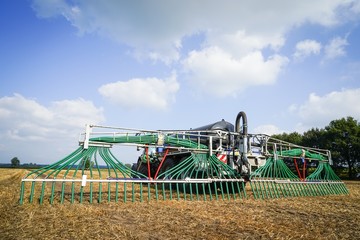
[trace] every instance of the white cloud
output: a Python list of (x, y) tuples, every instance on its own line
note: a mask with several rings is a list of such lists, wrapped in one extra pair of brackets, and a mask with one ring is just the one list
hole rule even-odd
[(54, 113), (54, 117), (59, 125), (60, 124), (65, 126), (74, 127), (83, 126), (87, 123), (96, 124), (104, 121), (105, 119), (103, 115), (103, 108), (98, 108), (90, 101), (85, 100), (81, 98), (74, 100), (68, 100), (56, 101), (52, 103), (50, 107), (50, 111)]
[(283, 133), (284, 131), (279, 129), (277, 126), (270, 124), (266, 124), (268, 125), (261, 125), (255, 128), (253, 131), (254, 134), (264, 134), (271, 135)]
[[(181, 42), (184, 37), (202, 32), (206, 32), (206, 37), (209, 42), (220, 40), (229, 43), (243, 38), (245, 42), (238, 44), (247, 48), (249, 43), (257, 45), (256, 50), (265, 46), (276, 46), (282, 44), (285, 33), (292, 28), (308, 22), (325, 26), (332, 26), (346, 20), (347, 12), (355, 12), (358, 8), (356, 1), (324, 0), (313, 1), (309, 0), (297, 1), (284, 1), (278, 0), (264, 3), (262, 0), (246, 1), (228, 0), (224, 1), (210, 0), (205, 4), (200, 0), (184, 1), (174, 1), (160, 0), (148, 2), (108, 0), (110, 1), (101, 1), (81, 0), (77, 1), (57, 0), (33, 0), (33, 7), (39, 17), (50, 17), (62, 15), (82, 33), (97, 33), (133, 47), (134, 53), (139, 57), (147, 57), (154, 60), (159, 60), (168, 63), (179, 60), (180, 56)], [(216, 43), (225, 50), (225, 45), (220, 46), (220, 42)]]
[(335, 91), (327, 94), (323, 96), (319, 96), (314, 93), (310, 94), (307, 101), (299, 106), (292, 105), (290, 109), (292, 113), (296, 114), (301, 119), (301, 123), (297, 126), (303, 127), (303, 129), (315, 127), (323, 127), (330, 123), (331, 120), (339, 119), (344, 117), (351, 116), (356, 119), (360, 119), (360, 88), (355, 89), (350, 89), (339, 91)]
[(293, 57), (297, 60), (302, 60), (307, 57), (308, 57), (313, 54), (317, 56), (320, 52), (322, 47), (321, 43), (318, 42), (314, 40), (307, 39), (302, 41), (301, 41), (296, 44), (296, 49), (294, 55), (293, 53)]
[(348, 45), (347, 38), (335, 37), (324, 47), (325, 55), (325, 59), (333, 59), (338, 57), (345, 56), (346, 54), (345, 47)]
[(202, 91), (206, 91), (217, 96), (224, 97), (230, 95), (234, 96), (248, 87), (252, 86), (273, 84), (281, 70), (288, 62), (287, 58), (279, 55), (275, 55), (265, 59), (260, 51), (253, 51), (241, 58), (235, 58), (229, 53), (218, 47), (211, 47), (198, 51), (194, 51), (190, 52), (188, 57), (183, 61), (184, 70), (190, 74), (191, 83), (195, 85)]
[(13, 139), (25, 141), (32, 140), (47, 141), (47, 139), (61, 138), (68, 137), (67, 134), (74, 131), (78, 132), (87, 123), (93, 123), (95, 124), (104, 121), (103, 112), (101, 108), (96, 108), (92, 102), (82, 99), (57, 101), (52, 103), (48, 108), (40, 104), (35, 100), (26, 98), (19, 94), (14, 94), (14, 96), (0, 98), (0, 119), (2, 123), (0, 126), (0, 135), (4, 141), (4, 139)]
[[(82, 0), (77, 1), (57, 0), (33, 0), (33, 7), (39, 17), (64, 16), (82, 34), (98, 34), (130, 47), (132, 55), (138, 59), (150, 59), (156, 62), (161, 61), (168, 65), (176, 66), (180, 62), (196, 88), (221, 97), (230, 95), (235, 96), (245, 89), (252, 86), (273, 84), (288, 62), (288, 58), (279, 54), (279, 51), (286, 41), (286, 34), (292, 29), (307, 23), (315, 24), (329, 27), (351, 20), (346, 13), (353, 12), (357, 9), (352, 0), (347, 1), (337, 0), (321, 0), (286, 1), (278, 0), (266, 2), (260, 0), (248, 1), (227, 0), (223, 1), (209, 0), (204, 4), (201, 0), (181, 1), (169, 1), (165, 0), (147, 1), (124, 1), (110, 0), (106, 1)], [(100, 93), (111, 101), (126, 107), (148, 106), (164, 110), (174, 99), (173, 95), (178, 91), (179, 85), (176, 81), (166, 81), (156, 78), (146, 79), (133, 79), (127, 82), (119, 82), (105, 85), (100, 88)], [(309, 40), (298, 44), (296, 57), (304, 57), (318, 53), (321, 47), (319, 43)], [(182, 48), (183, 40), (199, 34), (204, 37), (200, 49), (192, 49), (186, 52)], [(339, 56), (344, 45), (335, 41), (325, 49), (328, 57)], [(134, 90), (133, 95), (123, 89), (144, 88), (153, 89), (144, 96), (138, 96), (138, 92)], [(168, 90), (164, 93), (153, 88), (154, 84), (161, 88), (166, 86)], [(115, 93), (113, 89), (121, 92), (121, 94)], [(147, 102), (142, 101), (146, 98)]]
[(120, 81), (103, 85), (99, 89), (99, 93), (107, 99), (117, 105), (127, 108), (149, 108), (158, 110), (162, 110), (167, 109), (169, 105), (175, 101), (175, 96), (179, 88), (179, 84), (176, 79), (176, 75), (174, 72), (172, 76), (167, 79), (149, 78), (141, 79), (139, 78), (131, 79), (127, 81)]
[(272, 50), (276, 51), (283, 46), (285, 39), (280, 35), (273, 34), (269, 35), (255, 34), (251, 34), (247, 33), (243, 30), (239, 30), (232, 33), (221, 33), (216, 34), (214, 30), (210, 35), (209, 33), (204, 47), (218, 46), (235, 57), (240, 58), (245, 56), (250, 53), (255, 51), (259, 51), (269, 46)]
[(59, 160), (76, 149), (79, 134), (84, 131), (85, 123), (98, 124), (104, 121), (103, 111), (102, 108), (97, 108), (91, 101), (87, 101), (83, 99), (67, 100), (53, 102), (48, 106), (43, 106), (37, 100), (26, 98), (19, 94), (14, 94), (13, 96), (0, 98), (0, 137), (2, 143), (0, 147), (0, 160), (3, 161), (9, 160), (16, 155), (22, 162), (50, 163)]

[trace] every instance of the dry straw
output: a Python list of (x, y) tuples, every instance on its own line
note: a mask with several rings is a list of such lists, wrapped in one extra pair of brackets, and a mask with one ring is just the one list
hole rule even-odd
[(18, 205), (21, 177), (25, 175), (25, 170), (7, 169), (0, 169), (0, 217), (0, 233), (1, 239), (161, 239), (354, 239), (360, 236), (360, 182), (345, 182), (351, 194), (319, 197), (310, 197), (260, 200), (248, 199), (224, 201), (161, 201), (126, 203), (120, 202), (116, 203), (88, 204), (55, 203), (51, 205), (45, 202), (43, 205), (33, 204)]

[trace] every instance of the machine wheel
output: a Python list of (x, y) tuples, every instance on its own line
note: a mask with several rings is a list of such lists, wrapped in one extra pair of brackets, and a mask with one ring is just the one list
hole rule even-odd
[(137, 171), (137, 167), (138, 165), (139, 164), (136, 163), (132, 164), (131, 169), (131, 170), (136, 171)]
[[(175, 161), (171, 158), (167, 158), (163, 164), (160, 170), (160, 174), (162, 178), (162, 179), (166, 180), (170, 180), (172, 177), (171, 173), (169, 173), (163, 174), (167, 171), (176, 165)], [(164, 184), (164, 185), (166, 189), (170, 189), (170, 184), (172, 188), (175, 184), (172, 185), (169, 183)]]
[(131, 166), (132, 173), (131, 171), (131, 177), (134, 178), (139, 178), (139, 176), (135, 173), (139, 172), (137, 170), (138, 165), (139, 164), (135, 163)]
[[(175, 161), (171, 158), (167, 159), (166, 159), (161, 168), (160, 173), (161, 174), (162, 174), (170, 169), (176, 165)], [(169, 173), (169, 175), (165, 175), (164, 178), (165, 179), (170, 179), (172, 177)]]
[(146, 176), (147, 178), (148, 176), (148, 171), (147, 164), (142, 163), (139, 168), (138, 171), (140, 173)]

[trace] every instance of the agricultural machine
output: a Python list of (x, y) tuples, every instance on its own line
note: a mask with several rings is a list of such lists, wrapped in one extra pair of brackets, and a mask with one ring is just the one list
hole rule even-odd
[[(20, 205), (26, 200), (31, 203), (35, 200), (42, 204), (46, 198), (52, 204), (56, 202), (102, 202), (166, 200), (183, 200), (242, 199), (252, 197), (256, 199), (297, 197), (304, 196), (319, 196), (335, 194), (349, 194), (346, 186), (336, 175), (330, 165), (332, 164), (330, 151), (300, 146), (273, 138), (264, 134), (248, 134), (247, 118), (245, 112), (239, 112), (233, 124), (224, 120), (201, 127), (187, 130), (147, 130), (90, 125), (86, 125), (85, 133), (80, 135), (79, 148), (63, 159), (51, 165), (32, 171), (22, 179), (20, 195)], [(130, 166), (109, 151), (116, 146), (133, 148), (140, 151), (137, 162)]]

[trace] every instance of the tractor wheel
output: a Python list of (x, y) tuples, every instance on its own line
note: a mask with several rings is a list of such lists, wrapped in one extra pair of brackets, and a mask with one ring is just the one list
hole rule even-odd
[[(176, 165), (175, 161), (171, 158), (167, 159), (166, 159), (161, 168), (160, 173), (161, 174), (165, 173), (167, 171), (172, 168)], [(164, 179), (171, 179), (172, 176), (170, 172), (168, 175), (164, 175)]]
[(131, 173), (131, 177), (134, 178), (139, 178), (139, 175), (137, 174), (138, 170), (137, 172), (138, 164), (136, 163), (134, 163), (131, 168), (132, 172)]
[(137, 171), (137, 167), (138, 165), (139, 164), (136, 163), (132, 164), (131, 170), (136, 171)]
[[(172, 179), (173, 176), (171, 172), (165, 173), (176, 165), (176, 163), (173, 158), (170, 158), (166, 159), (162, 166), (160, 170), (160, 174), (163, 180), (168, 180)], [(175, 184), (172, 185), (169, 183), (164, 184), (164, 185), (166, 189), (170, 189), (170, 184), (171, 186), (171, 187), (175, 187)]]
[(146, 176), (147, 178), (148, 176), (148, 169), (147, 164), (142, 163), (138, 170), (138, 172)]

